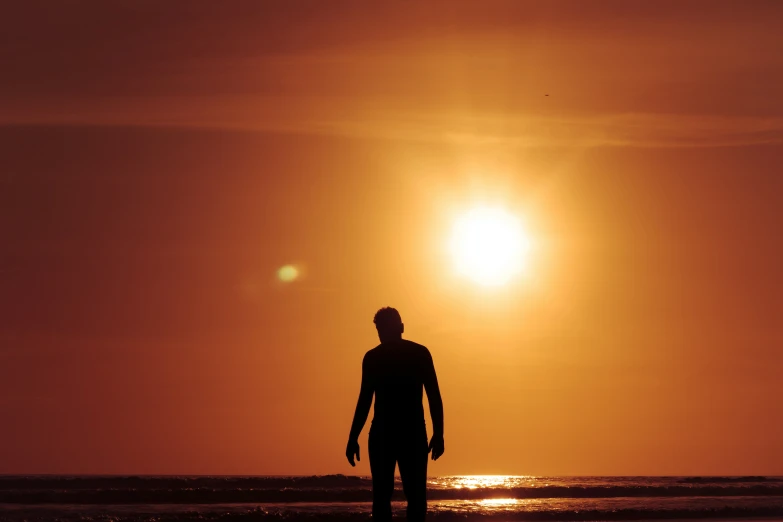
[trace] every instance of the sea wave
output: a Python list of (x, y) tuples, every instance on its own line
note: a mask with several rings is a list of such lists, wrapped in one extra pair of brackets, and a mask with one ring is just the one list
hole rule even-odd
[(220, 489), (271, 489), (294, 488), (343, 488), (371, 486), (371, 481), (368, 477), (350, 476), (339, 474), (330, 475), (294, 476), (159, 476), (129, 475), (125, 476), (113, 475), (12, 475), (0, 476), (0, 491), (14, 489), (22, 490), (41, 489), (92, 490), (109, 488), (116, 489), (188, 489), (197, 488)]
[(695, 476), (691, 477), (685, 477), (678, 479), (679, 482), (684, 483), (698, 484), (709, 483), (779, 483), (783, 482), (783, 478), (779, 477), (753, 476)]
[[(372, 484), (368, 477), (336, 475), (288, 477), (261, 476), (0, 476), (0, 503), (9, 504), (159, 504), (292, 503), (369, 502), (372, 498)], [(456, 476), (430, 478), (428, 485), (428, 496), (431, 500), (536, 499), (734, 497), (783, 497), (783, 479), (776, 477), (537, 477), (511, 476)], [(404, 500), (399, 481), (394, 496), (394, 500)]]

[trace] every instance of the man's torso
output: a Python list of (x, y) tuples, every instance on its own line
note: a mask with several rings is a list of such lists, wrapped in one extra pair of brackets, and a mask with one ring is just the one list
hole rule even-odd
[(365, 360), (375, 394), (375, 406), (373, 424), (373, 430), (379, 429), (390, 432), (417, 430), (424, 428), (424, 414), (422, 402), (424, 380), (431, 364), (431, 357), (426, 347), (403, 339), (392, 344), (381, 344), (367, 353)]

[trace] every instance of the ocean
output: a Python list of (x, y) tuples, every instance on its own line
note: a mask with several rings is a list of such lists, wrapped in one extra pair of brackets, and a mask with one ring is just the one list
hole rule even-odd
[[(175, 522), (180, 521), (266, 521), (347, 522), (368, 520), (371, 509), (371, 483), (369, 478), (343, 475), (310, 476), (12, 476), (0, 476), (0, 520), (9, 521)], [(783, 477), (546, 477), (493, 475), (434, 477), (429, 480), (429, 520), (446, 522), (480, 520), (489, 522), (523, 520), (561, 521), (715, 519), (783, 518)], [(395, 517), (404, 518), (404, 498), (398, 481), (394, 501)]]

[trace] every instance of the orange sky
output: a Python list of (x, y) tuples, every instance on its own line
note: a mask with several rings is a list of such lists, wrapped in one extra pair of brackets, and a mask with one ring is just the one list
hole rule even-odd
[[(783, 474), (783, 379), (783, 274), (783, 176), (783, 5), (779, 2), (435, 2), (424, 3), (193, 1), (182, 4), (130, 1), (23, 2), (4, 10), (0, 31), (0, 473), (115, 473), (370, 474), (366, 460), (351, 469), (342, 455), (359, 387), (361, 355), (377, 343), (371, 317), (379, 306), (393, 305), (401, 310), (408, 337), (431, 348), (444, 395), (446, 452), (429, 474), (486, 473), (549, 474)], [(511, 285), (496, 289), (477, 288), (454, 275), (445, 247), (453, 218), (477, 203), (503, 205), (523, 218), (533, 244), (529, 267)], [(287, 285), (275, 281), (275, 271), (286, 262), (302, 266), (303, 278)]]

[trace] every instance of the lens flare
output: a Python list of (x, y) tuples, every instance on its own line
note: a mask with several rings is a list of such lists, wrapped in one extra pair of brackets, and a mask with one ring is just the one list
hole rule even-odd
[(299, 270), (293, 265), (287, 264), (278, 269), (277, 274), (278, 279), (283, 282), (288, 283), (295, 281), (299, 276)]

